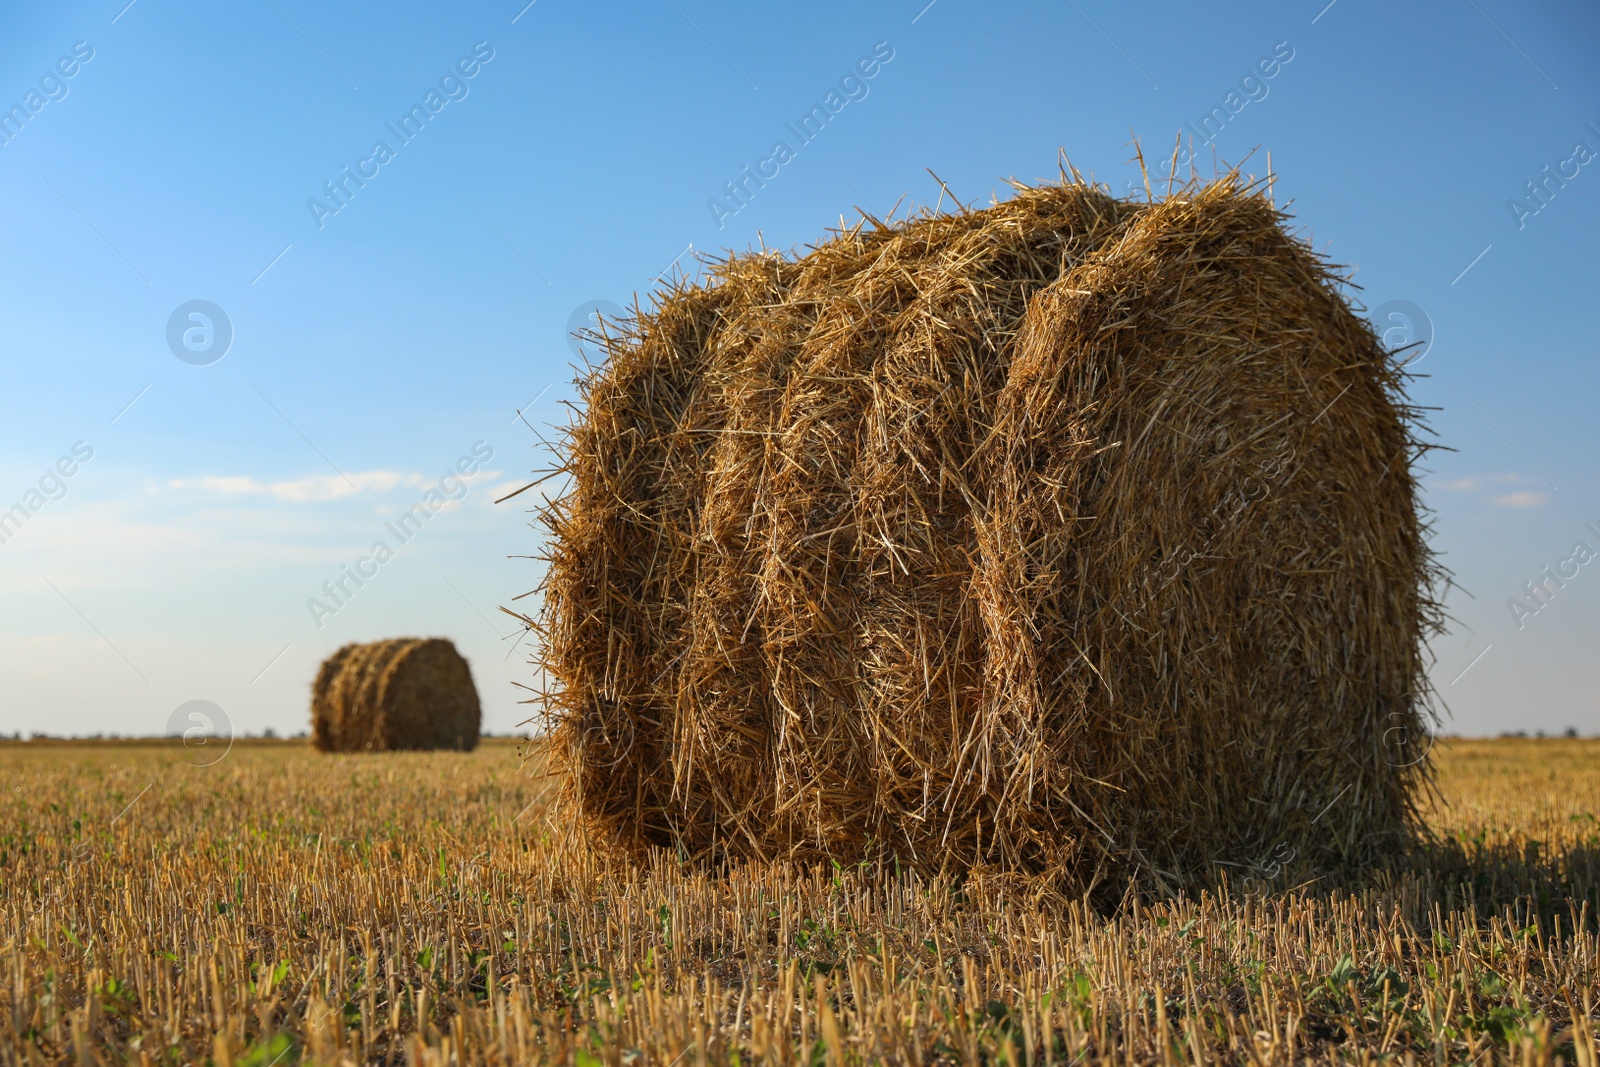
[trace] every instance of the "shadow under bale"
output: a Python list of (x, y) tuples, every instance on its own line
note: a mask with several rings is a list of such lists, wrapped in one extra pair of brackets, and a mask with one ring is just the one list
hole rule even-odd
[(1042, 876), (1061, 891), (1117, 897), (1129, 888), (1172, 891), (1214, 880), (1218, 856), (1254, 868), (1286, 848), (1319, 870), (1364, 864), (1413, 841), (1416, 788), (1427, 779), (1425, 637), (1439, 620), (1413, 465), (1423, 450), (1399, 365), (1340, 292), (1341, 278), (1286, 228), (1267, 191), (1232, 175), (1149, 204), (1117, 200), (1080, 179), (1029, 189), (988, 209), (857, 224), (795, 259), (765, 250), (716, 262), (704, 284), (680, 284), (604, 337), (607, 359), (579, 382), (583, 405), (563, 444), (570, 489), (550, 507), (541, 664), (555, 681), (548, 708), (573, 801), (601, 837), (626, 847), (668, 846), (698, 858), (893, 859), (926, 871), (989, 868)]

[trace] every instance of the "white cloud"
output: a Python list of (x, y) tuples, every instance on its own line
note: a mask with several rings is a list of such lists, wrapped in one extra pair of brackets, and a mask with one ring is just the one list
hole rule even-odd
[(1515, 484), (1530, 480), (1515, 472), (1494, 472), (1484, 474), (1437, 482), (1433, 484), (1442, 489), (1461, 491), (1474, 491), (1488, 488), (1492, 485)]
[(1519, 508), (1539, 506), (1549, 502), (1547, 495), (1541, 492), (1531, 491), (1518, 491), (1492, 498), (1491, 502), (1499, 506)]
[(367, 544), (366, 521), (361, 515), (293, 510), (255, 498), (243, 498), (220, 507), (208, 499), (203, 507), (174, 509), (166, 502), (145, 497), (92, 500), (71, 497), (31, 518), (26, 526), (0, 550), (0, 592), (42, 587), (39, 575), (46, 575), (61, 588), (158, 589), (186, 575), (275, 571), (326, 562), (338, 547)]
[(216, 495), (269, 495), (280, 501), (294, 503), (320, 502), (340, 499), (362, 492), (385, 492), (401, 486), (422, 487), (431, 484), (430, 480), (419, 474), (379, 470), (339, 475), (308, 475), (301, 478), (264, 483), (250, 476), (208, 476), (168, 481), (167, 488), (175, 490), (193, 490)]

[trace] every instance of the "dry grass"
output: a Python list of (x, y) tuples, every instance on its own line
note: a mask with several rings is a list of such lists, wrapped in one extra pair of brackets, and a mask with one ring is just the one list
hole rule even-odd
[(644, 867), (617, 867), (563, 834), (540, 784), (520, 773), (512, 746), (490, 742), (474, 753), (413, 753), (328, 759), (299, 744), (241, 743), (215, 767), (191, 768), (167, 745), (0, 743), (0, 1063), (477, 1063), (844, 1063), (849, 1062), (1276, 1063), (1393, 1058), (1435, 1063), (1595, 1064), (1600, 898), (1600, 742), (1532, 740), (1441, 744), (1437, 762), (1444, 807), (1425, 812), (1443, 840), (1429, 857), (1395, 858), (1364, 886), (1292, 888), (1294, 856), (1239, 874), (1257, 879), (1248, 892), (1136, 905), (1109, 914), (1021, 895), (1003, 878), (976, 878), (960, 886), (872, 868), (741, 866), (717, 877), (664, 858)]

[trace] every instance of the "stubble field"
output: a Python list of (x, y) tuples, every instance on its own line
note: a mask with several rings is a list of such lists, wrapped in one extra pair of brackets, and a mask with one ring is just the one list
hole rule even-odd
[(741, 868), (718, 874), (683, 869), (669, 856), (643, 868), (597, 857), (552, 802), (554, 781), (531, 776), (513, 744), (488, 742), (474, 753), (328, 757), (291, 742), (240, 742), (214, 766), (192, 767), (183, 748), (153, 743), (2, 743), (0, 755), (0, 1063), (479, 1064), (934, 1063), (1471, 1062), (1595, 1066), (1600, 996), (1600, 741), (1441, 741), (1435, 750), (1441, 792), (1429, 815), (1440, 841), (1424, 855), (1399, 857), (1357, 885), (1303, 882), (1292, 855), (1217, 858), (1222, 891), (1199, 900), (1134, 902), (1104, 915), (997, 876), (930, 882), (884, 869)]

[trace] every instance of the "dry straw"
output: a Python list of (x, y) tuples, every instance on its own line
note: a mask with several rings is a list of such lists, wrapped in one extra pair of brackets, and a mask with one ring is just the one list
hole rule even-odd
[(1147, 203), (1114, 199), (1074, 173), (985, 209), (857, 223), (795, 258), (763, 250), (713, 263), (703, 284), (681, 283), (605, 334), (606, 360), (579, 380), (582, 406), (562, 445), (569, 489), (550, 507), (541, 663), (554, 681), (547, 704), (574, 801), (600, 835), (627, 847), (666, 846), (699, 858), (889, 859), (927, 869), (990, 867), (1041, 875), (1064, 891), (1105, 895), (1195, 887), (1290, 856), (1318, 870), (1361, 863), (1411, 840), (1416, 789), (1427, 780), (1425, 639), (1440, 617), (1412, 466), (1425, 449), (1397, 361), (1341, 295), (1342, 278), (1287, 228), (1266, 187), (1233, 173)]
[(481, 721), (479, 701), (467, 662), (446, 639), (400, 638), (365, 644), (354, 643), (343, 646), (322, 664), (314, 681), (312, 698), (313, 744), (322, 751), (347, 752), (434, 749), (472, 750), (477, 745)]

